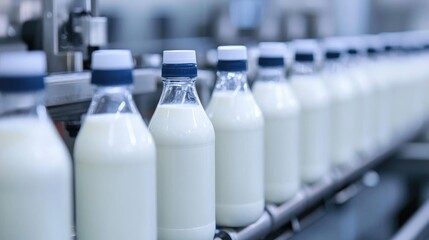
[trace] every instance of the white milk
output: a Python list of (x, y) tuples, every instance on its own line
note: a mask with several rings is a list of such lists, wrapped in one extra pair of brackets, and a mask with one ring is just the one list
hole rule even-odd
[(263, 151), (264, 141), (264, 122), (262, 114), (253, 97), (251, 92), (233, 91), (215, 91), (207, 109), (207, 112), (213, 124), (216, 135), (216, 220), (218, 225), (234, 227), (245, 226), (255, 221), (262, 215), (264, 207), (264, 190), (263, 186), (264, 180), (263, 171), (264, 173), (264, 155)]
[(196, 104), (162, 104), (157, 107), (149, 126), (155, 140), (157, 147), (158, 211), (158, 239), (212, 240), (215, 233), (215, 148), (215, 137), (213, 127), (202, 107)]
[(368, 77), (363, 69), (358, 65), (354, 65), (348, 69), (352, 81), (355, 83), (356, 89), (360, 91), (356, 104), (357, 106), (355, 114), (356, 118), (356, 132), (355, 130), (356, 138), (356, 148), (360, 151), (367, 154), (371, 154), (374, 150), (376, 137), (376, 133), (372, 132), (373, 127), (373, 117), (372, 113), (375, 111), (376, 107), (374, 101), (374, 94), (372, 86)]
[(329, 139), (330, 129), (330, 101), (328, 92), (319, 76), (315, 75), (296, 75), (291, 77), (291, 86), (301, 105), (300, 126), (300, 167), (301, 179), (306, 183), (312, 183), (324, 177), (328, 172), (330, 163), (329, 154), (330, 144)]
[(76, 182), (77, 234), (79, 240), (93, 240), (100, 239), (107, 240), (130, 239), (157, 239), (156, 232), (156, 205), (155, 148), (153, 140), (140, 115), (136, 114), (97, 114), (87, 116), (76, 140), (74, 155), (75, 159)]
[(330, 146), (330, 158), (333, 165), (337, 166), (352, 163), (356, 158), (356, 133), (355, 135), (356, 127), (355, 120), (357, 116), (356, 113), (357, 106), (356, 101), (355, 87), (344, 70), (340, 70), (337, 72), (326, 72), (323, 74), (323, 78), (325, 85), (329, 92), (331, 99), (330, 119), (331, 123), (330, 130), (330, 135), (331, 139)]
[(264, 151), (265, 155), (265, 187), (264, 185), (266, 202), (278, 203), (282, 203), (294, 195), (298, 190), (300, 186), (299, 169), (299, 104), (296, 99), (287, 82), (261, 81), (257, 81), (253, 86), (253, 94), (258, 105), (263, 113), (265, 126), (264, 129), (265, 142), (265, 147)]
[(27, 118), (12, 118), (0, 120), (0, 239), (5, 240), (70, 240), (72, 233), (72, 207), (71, 184), (71, 159), (65, 147), (53, 126), (50, 122), (29, 117)]
[(385, 71), (389, 71), (384, 68), (384, 62), (380, 60), (375, 61), (370, 59), (366, 64), (366, 68), (368, 71), (368, 75), (373, 87), (375, 96), (375, 108), (373, 113), (374, 118), (374, 122), (373, 131), (377, 134), (376, 141), (379, 146), (385, 146), (390, 140), (390, 121), (391, 123), (390, 114), (390, 86), (386, 78)]

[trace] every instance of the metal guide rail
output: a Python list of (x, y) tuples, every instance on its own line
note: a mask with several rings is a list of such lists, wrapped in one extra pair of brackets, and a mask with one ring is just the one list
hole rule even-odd
[[(55, 74), (47, 76), (45, 80), (46, 84), (46, 97), (45, 102), (51, 116), (54, 120), (71, 121), (76, 121), (80, 120), (81, 115), (87, 111), (91, 99), (93, 95), (94, 88), (91, 84), (91, 72), (80, 72), (76, 73)], [(133, 94), (137, 95), (156, 91), (157, 87), (156, 83), (160, 73), (160, 69), (135, 69), (133, 72), (134, 79), (133, 90)]]
[(215, 240), (253, 240), (266, 238), (267, 239), (289, 239), (296, 233), (300, 231), (312, 222), (316, 221), (331, 204), (335, 203), (335, 199), (344, 199), (338, 201), (346, 201), (357, 193), (361, 186), (356, 181), (369, 171), (388, 159), (398, 150), (401, 145), (414, 139), (429, 125), (426, 123), (411, 130), (392, 141), (388, 146), (380, 148), (377, 153), (370, 155), (361, 154), (360, 158), (354, 165), (342, 168), (338, 168), (331, 171), (330, 175), (326, 177), (319, 182), (311, 185), (306, 186), (290, 200), (280, 205), (266, 205), (265, 212), (258, 221), (244, 228), (218, 228), (215, 238)]

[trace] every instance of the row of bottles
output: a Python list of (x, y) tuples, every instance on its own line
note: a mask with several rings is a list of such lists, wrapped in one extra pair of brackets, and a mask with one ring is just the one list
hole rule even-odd
[[(407, 131), (422, 124), (429, 115), (429, 98), (425, 92), (429, 87), (429, 73), (425, 65), (429, 60), (429, 53), (420, 44), (404, 45), (396, 39), (410, 38), (408, 33), (396, 35), (332, 38), (318, 42), (314, 40), (297, 40), (290, 43), (261, 43), (259, 47), (258, 76), (251, 89), (247, 80), (247, 49), (243, 46), (223, 46), (218, 48), (217, 81), (208, 107), (204, 111), (196, 91), (197, 67), (195, 50), (164, 51), (162, 73), (164, 87), (160, 100), (148, 127), (144, 123), (133, 101), (131, 92), (133, 63), (130, 52), (125, 50), (102, 50), (93, 52), (92, 83), (97, 87), (88, 112), (83, 118), (83, 123), (74, 147), (76, 233), (79, 240), (154, 239), (213, 239), (216, 226), (243, 227), (256, 221), (263, 214), (265, 203), (281, 204), (291, 198), (303, 185), (316, 183), (329, 174), (332, 168), (350, 166), (359, 161), (359, 156), (372, 156)], [(66, 240), (72, 235), (72, 176), (71, 159), (43, 106), (43, 79), (47, 65), (41, 52), (0, 54), (0, 150), (0, 239)], [(286, 73), (286, 52), (293, 53), (293, 60)]]

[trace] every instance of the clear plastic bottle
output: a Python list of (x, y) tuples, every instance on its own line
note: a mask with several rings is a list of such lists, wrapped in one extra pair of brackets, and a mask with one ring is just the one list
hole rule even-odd
[(197, 72), (195, 51), (187, 50), (178, 50), (176, 51), (164, 51), (163, 58), (162, 76), (164, 85), (160, 101), (150, 122), (149, 128), (153, 135), (157, 146), (157, 170), (158, 222), (158, 239), (212, 240), (215, 232), (215, 136), (213, 127), (200, 102), (195, 87)]
[(284, 56), (286, 52), (286, 45), (283, 43), (270, 43), (266, 42), (259, 45), (260, 54), (258, 76), (253, 86), (253, 92), (255, 99), (263, 114), (265, 124), (264, 133), (265, 155), (264, 164), (265, 174), (264, 172), (265, 183), (264, 187), (265, 191), (265, 199), (267, 202), (279, 204), (292, 197), (298, 190), (300, 186), (299, 167), (299, 115), (300, 107), (295, 95), (292, 91), (289, 83), (285, 77), (285, 71)]
[(101, 50), (93, 52), (92, 73), (92, 81), (97, 87), (88, 112), (76, 140), (74, 152), (75, 164), (77, 236), (81, 240), (88, 240), (101, 239), (105, 240), (130, 239), (157, 239), (156, 230), (156, 170), (155, 165), (156, 151), (153, 139), (138, 111), (132, 98), (130, 87), (133, 83), (132, 74), (133, 63), (130, 51), (126, 50)]
[(220, 46), (218, 50), (218, 76), (215, 88), (206, 111), (212, 122), (216, 133), (216, 218), (217, 224), (222, 226), (237, 227), (245, 226), (254, 222), (262, 215), (264, 208), (264, 155), (263, 151), (264, 145), (264, 121), (263, 116), (248, 86), (246, 74), (247, 64), (247, 54), (245, 46)]
[(329, 93), (323, 83), (322, 78), (317, 71), (316, 59), (318, 59), (319, 49), (317, 43), (312, 40), (297, 40), (291, 43), (295, 51), (295, 61), (292, 66), (290, 79), (292, 88), (301, 106), (300, 125), (300, 170), (301, 180), (306, 183), (313, 183), (319, 180), (328, 174), (330, 163), (329, 155), (330, 141), (328, 137), (330, 133), (330, 98)]
[(330, 119), (331, 123), (329, 136), (331, 140), (330, 145), (330, 157), (331, 161), (334, 166), (341, 166), (350, 164), (357, 159), (356, 136), (356, 114), (357, 106), (355, 85), (348, 74), (344, 63), (345, 57), (345, 46), (337, 39), (332, 38), (325, 39), (323, 44), (325, 55), (324, 67), (322, 73), (323, 81), (328, 91), (331, 98), (331, 104)]
[(43, 104), (44, 90), (44, 77), (46, 69), (46, 59), (44, 53), (40, 52), (5, 53), (0, 54), (0, 239), (9, 240), (29, 239), (34, 240), (69, 240), (72, 236), (72, 196), (71, 157), (49, 117)]

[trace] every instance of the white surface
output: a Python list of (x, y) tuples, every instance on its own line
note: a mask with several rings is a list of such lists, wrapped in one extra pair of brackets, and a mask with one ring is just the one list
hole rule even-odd
[(0, 76), (23, 76), (42, 75), (46, 75), (46, 57), (44, 52), (40, 51), (34, 51), (30, 52), (10, 52), (0, 53)]
[(329, 156), (330, 142), (329, 136), (330, 132), (330, 100), (328, 92), (319, 76), (317, 75), (297, 75), (290, 78), (292, 88), (301, 106), (300, 125), (300, 166), (301, 180), (306, 183), (310, 183), (318, 181), (328, 173), (330, 162)]
[(247, 48), (244, 46), (239, 45), (233, 46), (234, 45), (230, 46), (220, 46), (217, 48), (218, 56), (218, 60), (225, 60), (229, 61), (234, 60), (247, 60)]
[(121, 50), (97, 50), (92, 53), (92, 69), (99, 70), (113, 70), (132, 69), (134, 65), (131, 53), (129, 50)]
[(264, 161), (265, 177), (265, 201), (273, 203), (281, 203), (292, 197), (298, 190), (300, 186), (299, 167), (299, 113), (300, 107), (296, 98), (287, 82), (277, 82), (257, 81), (253, 86), (253, 93), (256, 101), (264, 116), (265, 125), (264, 130), (265, 157)]
[(129, 239), (143, 239), (156, 240), (156, 192), (155, 145), (149, 132), (140, 116), (136, 114), (98, 114), (87, 116), (76, 140), (74, 153), (76, 177), (76, 202), (77, 234), (80, 240), (88, 240), (101, 239), (106, 240)]
[(29, 118), (12, 118), (0, 120), (0, 224), (0, 239), (63, 240), (69, 240), (71, 236), (72, 223), (71, 168), (71, 160), (67, 150), (51, 123), (28, 117)]
[(196, 64), (196, 52), (193, 50), (169, 50), (163, 52), (163, 64), (181, 64), (192, 63)]
[(264, 196), (263, 159), (264, 137), (263, 133), (264, 123), (262, 113), (256, 103), (251, 92), (231, 91), (215, 91), (206, 111), (212, 122), (216, 133), (216, 221), (218, 225), (234, 227), (245, 226), (256, 221), (260, 217), (263, 212), (264, 206)]
[(286, 44), (279, 42), (261, 42), (259, 45), (259, 56), (262, 57), (280, 58), (284, 58), (284, 57), (286, 53)]
[(149, 126), (156, 142), (158, 159), (157, 158), (158, 210), (158, 238), (166, 240), (170, 239), (203, 240), (212, 240), (215, 232), (215, 134), (211, 123), (201, 106), (197, 105), (164, 104), (157, 107)]

